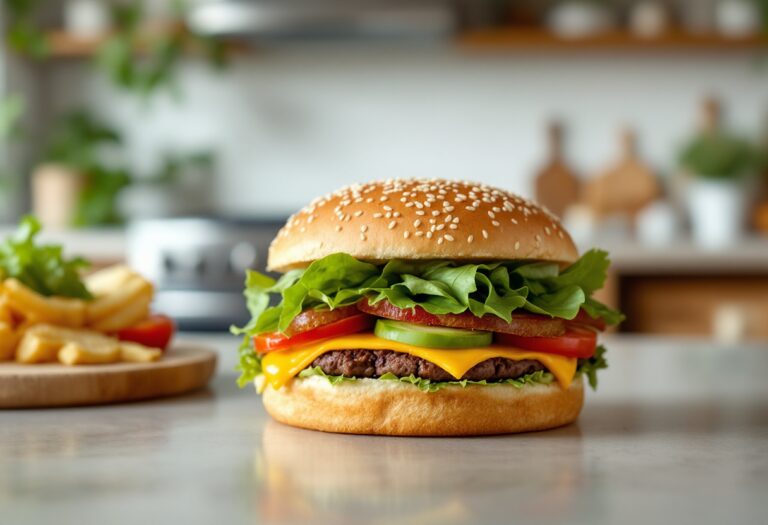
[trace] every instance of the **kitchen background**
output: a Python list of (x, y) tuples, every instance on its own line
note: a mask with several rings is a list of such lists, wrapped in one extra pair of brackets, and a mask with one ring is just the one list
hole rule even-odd
[(621, 331), (718, 337), (729, 340), (768, 338), (768, 202), (765, 196), (768, 126), (768, 2), (757, 0), (367, 1), (363, 2), (223, 0), (133, 2), (2, 0), (2, 25), (5, 35), (0, 60), (0, 221), (8, 232), (21, 214), (31, 210), (43, 219), (49, 236), (102, 264), (127, 259), (159, 282), (158, 308), (175, 315), (185, 328), (222, 328), (242, 315), (241, 285), (243, 268), (263, 265), (267, 243), (286, 216), (316, 196), (352, 182), (391, 177), (432, 176), (480, 180), (538, 199), (563, 216), (579, 245), (609, 248), (615, 268), (604, 299), (623, 309), (629, 318)]

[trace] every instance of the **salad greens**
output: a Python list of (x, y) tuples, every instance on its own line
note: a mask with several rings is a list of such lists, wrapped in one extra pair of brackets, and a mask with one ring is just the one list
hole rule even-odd
[[(592, 249), (561, 273), (558, 264), (551, 262), (497, 262), (481, 264), (463, 264), (451, 261), (412, 261), (394, 260), (380, 266), (360, 261), (344, 253), (333, 254), (313, 262), (307, 269), (290, 271), (276, 281), (258, 272), (248, 272), (245, 293), (252, 320), (245, 328), (235, 329), (235, 333), (251, 335), (273, 331), (284, 332), (299, 313), (308, 308), (335, 308), (353, 304), (365, 297), (372, 304), (385, 300), (402, 309), (422, 308), (431, 314), (458, 314), (469, 310), (476, 316), (494, 315), (509, 322), (514, 311), (519, 310), (571, 320), (584, 308), (591, 316), (602, 318), (607, 324), (617, 324), (623, 319), (622, 315), (592, 298), (592, 294), (603, 286), (609, 262), (607, 252)], [(270, 294), (280, 295), (282, 299), (277, 306), (269, 306)]]
[(17, 230), (13, 235), (0, 243), (0, 278), (14, 278), (33, 290), (45, 296), (59, 296), (83, 299), (91, 299), (92, 297), (80, 277), (80, 271), (88, 266), (88, 262), (81, 258), (64, 258), (63, 249), (60, 245), (37, 245), (35, 239), (41, 228), (39, 221), (33, 216), (23, 217)]

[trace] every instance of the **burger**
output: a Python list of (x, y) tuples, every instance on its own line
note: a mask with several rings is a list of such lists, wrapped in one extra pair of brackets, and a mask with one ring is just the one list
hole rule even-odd
[(596, 371), (606, 367), (605, 349), (597, 344), (597, 334), (624, 317), (592, 297), (604, 284), (609, 263), (606, 252), (594, 249), (581, 255), (557, 218), (543, 208), (509, 192), (482, 184), (434, 179), (404, 179), (353, 185), (316, 199), (289, 219), (270, 246), (267, 269), (282, 274), (277, 280), (253, 270), (246, 277), (245, 297), (253, 319), (244, 327), (232, 329), (245, 337), (240, 350), (240, 384), (254, 383), (270, 416), (285, 424), (323, 431), (362, 434), (428, 436), (499, 434), (547, 429), (574, 422), (583, 406), (585, 381), (596, 387)]

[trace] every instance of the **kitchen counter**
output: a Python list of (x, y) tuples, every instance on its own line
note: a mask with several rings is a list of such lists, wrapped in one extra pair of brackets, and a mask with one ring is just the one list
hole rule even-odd
[(690, 340), (615, 337), (608, 340), (610, 368), (602, 374), (599, 392), (589, 393), (585, 409), (577, 424), (551, 431), (511, 436), (439, 439), (344, 436), (293, 429), (270, 421), (253, 391), (234, 387), (234, 341), (229, 337), (197, 337), (193, 340), (209, 342), (223, 352), (218, 374), (208, 390), (180, 398), (107, 407), (0, 412), (0, 522), (9, 524), (46, 523), (227, 523), (397, 523), (544, 523), (590, 524), (609, 523), (761, 523), (768, 512), (768, 344), (752, 344), (731, 348)]

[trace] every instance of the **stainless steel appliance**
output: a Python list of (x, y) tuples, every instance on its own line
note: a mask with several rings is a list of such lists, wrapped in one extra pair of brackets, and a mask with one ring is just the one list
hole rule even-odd
[(246, 269), (264, 270), (269, 243), (285, 220), (245, 221), (217, 218), (174, 218), (137, 221), (128, 227), (128, 242), (129, 264), (156, 283), (155, 310), (173, 316), (182, 330), (224, 330), (233, 324), (243, 324), (248, 318), (242, 293)]

